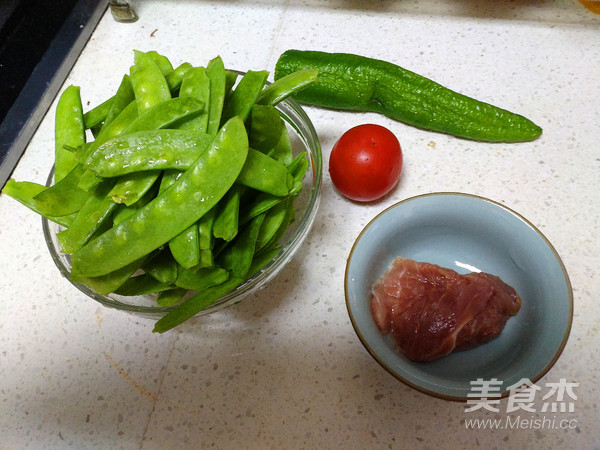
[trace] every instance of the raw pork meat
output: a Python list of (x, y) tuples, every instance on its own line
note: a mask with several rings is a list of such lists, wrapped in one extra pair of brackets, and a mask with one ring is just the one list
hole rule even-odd
[(432, 264), (420, 262), (398, 257), (392, 263), (389, 269), (374, 285), (371, 296), (371, 310), (374, 320), (381, 331), (392, 336), (403, 354), (413, 361), (430, 361), (447, 355), (453, 351), (468, 349), (486, 342), (498, 336), (502, 331), (508, 319), (517, 314), (521, 306), (521, 299), (513, 288), (496, 276), (484, 273), (459, 274), (455, 271)]

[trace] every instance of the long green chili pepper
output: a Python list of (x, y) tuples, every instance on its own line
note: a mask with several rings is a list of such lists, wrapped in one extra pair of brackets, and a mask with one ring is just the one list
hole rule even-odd
[(399, 121), (421, 128), (445, 133), (468, 139), (493, 142), (514, 142), (534, 140), (541, 135), (542, 129), (525, 117), (455, 92), (429, 79), (391, 63), (358, 55), (339, 53), (328, 53), (315, 51), (287, 50), (277, 60), (274, 77), (278, 80), (298, 70), (318, 69), (318, 80), (293, 96), (302, 103), (336, 109), (377, 112)]

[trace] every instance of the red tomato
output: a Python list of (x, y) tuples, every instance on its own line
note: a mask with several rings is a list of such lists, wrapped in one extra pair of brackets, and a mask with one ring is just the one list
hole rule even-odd
[(402, 170), (402, 151), (398, 140), (392, 132), (383, 126), (372, 124), (364, 124), (352, 128), (343, 134), (334, 146), (331, 153), (329, 163), (329, 172), (333, 183), (339, 192), (351, 200), (365, 202), (376, 200), (389, 193), (397, 183)]

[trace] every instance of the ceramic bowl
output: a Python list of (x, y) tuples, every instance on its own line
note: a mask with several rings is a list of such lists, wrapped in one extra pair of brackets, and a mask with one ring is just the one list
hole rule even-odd
[[(354, 328), (363, 345), (378, 363), (397, 379), (422, 392), (449, 400), (465, 400), (476, 396), (471, 383), (478, 379), (490, 380), (494, 378), (501, 382), (500, 393), (503, 397), (510, 393), (510, 387), (525, 378), (535, 383), (553, 366), (565, 346), (572, 322), (573, 298), (569, 277), (559, 256), (551, 244), (534, 225), (516, 212), (494, 201), (477, 196), (459, 193), (435, 193), (410, 198), (393, 205), (375, 217), (360, 233), (348, 257), (345, 278), (345, 293), (348, 312)], [(499, 337), (474, 349), (454, 353), (431, 362), (413, 362), (397, 351), (390, 337), (380, 332), (371, 315), (369, 297), (373, 286), (397, 256), (435, 264), (463, 273), (481, 271), (496, 275), (515, 288), (522, 299), (522, 307), (518, 314), (510, 319)]]
[[(320, 201), (322, 178), (322, 156), (318, 136), (309, 118), (299, 104), (290, 98), (279, 103), (277, 107), (287, 126), (291, 141), (294, 156), (304, 152), (308, 155), (309, 167), (303, 180), (303, 188), (295, 202), (296, 212), (295, 221), (288, 229), (280, 242), (281, 249), (264, 268), (237, 288), (231, 291), (207, 308), (201, 311), (198, 315), (206, 315), (222, 309), (238, 302), (261, 289), (281, 271), (299, 249), (307, 236), (314, 222)], [(157, 307), (156, 295), (122, 296), (114, 294), (102, 295), (84, 284), (72, 282), (81, 292), (105, 306), (146, 316), (160, 318), (173, 307)], [(63, 276), (69, 280), (71, 266), (70, 257), (61, 252), (56, 234), (63, 228), (43, 218), (42, 224), (46, 242), (53, 260)], [(47, 186), (53, 182), (53, 171), (48, 178)]]

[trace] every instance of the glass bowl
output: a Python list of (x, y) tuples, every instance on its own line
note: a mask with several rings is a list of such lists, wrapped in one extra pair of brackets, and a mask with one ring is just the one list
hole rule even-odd
[[(303, 180), (303, 188), (295, 201), (296, 213), (295, 221), (290, 225), (280, 242), (280, 251), (260, 271), (197, 315), (206, 315), (222, 309), (238, 302), (261, 289), (278, 274), (293, 257), (306, 238), (315, 220), (320, 200), (322, 180), (322, 155), (318, 136), (308, 116), (298, 103), (289, 97), (276, 106), (287, 127), (291, 142), (294, 156), (307, 151), (309, 166)], [(46, 242), (53, 260), (62, 275), (84, 294), (105, 306), (152, 318), (160, 318), (175, 306), (163, 307), (157, 306), (156, 295), (124, 296), (114, 294), (102, 295), (85, 285), (70, 280), (71, 261), (69, 255), (62, 253), (56, 234), (64, 228), (53, 222), (43, 218), (42, 225)], [(46, 185), (52, 185), (54, 177), (54, 171), (51, 170)]]

